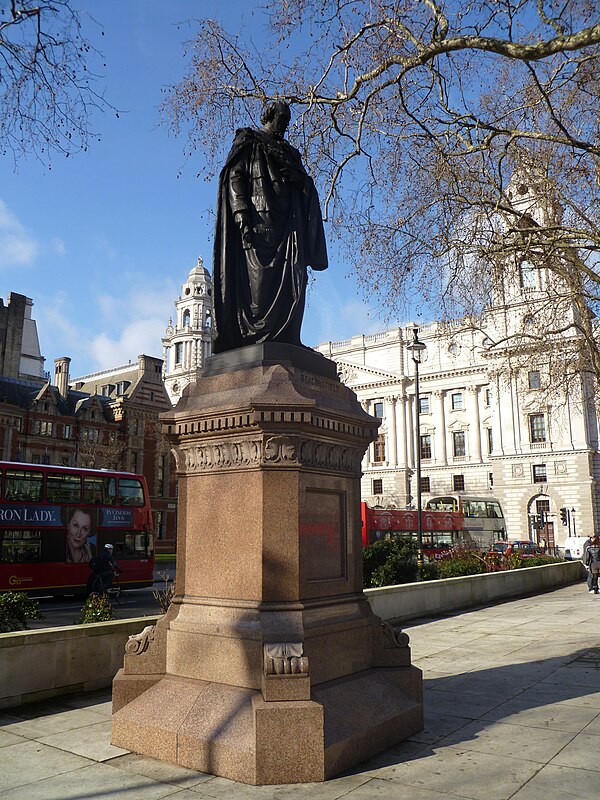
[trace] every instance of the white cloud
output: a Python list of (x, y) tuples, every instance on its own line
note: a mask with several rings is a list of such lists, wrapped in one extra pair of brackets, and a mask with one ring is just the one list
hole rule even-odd
[(103, 293), (95, 298), (100, 314), (98, 325), (99, 332), (87, 343), (88, 356), (94, 363), (92, 369), (102, 370), (125, 364), (136, 359), (138, 355), (145, 354), (162, 357), (162, 346), (161, 339), (164, 334), (167, 323), (174, 310), (173, 304), (179, 292), (179, 286), (172, 280), (163, 279), (153, 285), (149, 283), (147, 277), (138, 273), (129, 273), (122, 276), (121, 285), (126, 285), (119, 294), (111, 294)]
[(0, 199), (0, 268), (30, 266), (34, 261), (39, 253), (40, 247), (37, 241), (8, 207), (5, 202)]

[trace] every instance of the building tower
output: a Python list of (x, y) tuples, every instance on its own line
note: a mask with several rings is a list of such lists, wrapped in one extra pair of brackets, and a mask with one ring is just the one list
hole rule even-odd
[(197, 371), (203, 367), (212, 350), (212, 281), (209, 273), (203, 266), (203, 259), (199, 257), (196, 265), (190, 272), (186, 281), (182, 286), (182, 293), (175, 302), (175, 323), (171, 318), (162, 340), (164, 351), (164, 382), (166, 390), (172, 403), (177, 403), (185, 386), (196, 378)]

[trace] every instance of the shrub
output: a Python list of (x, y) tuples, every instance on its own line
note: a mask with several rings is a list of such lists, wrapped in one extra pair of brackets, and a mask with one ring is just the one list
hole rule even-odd
[(37, 600), (33, 600), (25, 592), (6, 592), (0, 594), (0, 632), (10, 632), (29, 628), (27, 622), (30, 619), (36, 619), (43, 618), (39, 611), (39, 604)]
[(544, 565), (552, 563), (558, 563), (564, 561), (564, 559), (552, 556), (544, 555), (540, 555), (529, 558), (523, 559), (519, 559), (521, 563), (513, 568), (518, 568), (538, 566)]
[(450, 558), (439, 561), (437, 565), (438, 569), (438, 578), (444, 578), (457, 577), (476, 574), (479, 574), (485, 571), (485, 565), (481, 558), (479, 558), (473, 554), (465, 554), (458, 557), (454, 556)]
[(412, 582), (417, 579), (417, 545), (413, 541), (399, 537), (377, 541), (363, 549), (363, 562), (364, 584), (365, 588), (373, 588)]
[(81, 617), (78, 621), (79, 624), (85, 624), (115, 620), (115, 610), (111, 603), (107, 594), (94, 594), (88, 597), (81, 611)]
[(423, 564), (421, 571), (421, 580), (426, 581), (435, 580), (439, 578), (438, 561), (430, 561)]

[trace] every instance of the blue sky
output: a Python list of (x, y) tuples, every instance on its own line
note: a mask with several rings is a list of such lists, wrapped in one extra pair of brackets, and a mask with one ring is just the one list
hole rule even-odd
[[(88, 37), (102, 50), (106, 64), (98, 88), (104, 90), (108, 101), (122, 112), (117, 119), (110, 111), (93, 118), (102, 140), (92, 142), (89, 151), (66, 159), (54, 155), (50, 167), (31, 157), (15, 166), (10, 158), (0, 161), (0, 295), (5, 301), (11, 291), (31, 296), (46, 368), (52, 371), (54, 357), (70, 356), (72, 377), (123, 364), (143, 353), (162, 356), (161, 338), (184, 280), (200, 255), (211, 270), (212, 222), (206, 211), (215, 204), (216, 186), (197, 177), (200, 155), (186, 161), (183, 137), (175, 139), (160, 125), (158, 109), (162, 99), (161, 88), (179, 80), (185, 72), (183, 45), (194, 29), (177, 23), (200, 17), (215, 17), (241, 21), (260, 40), (261, 34), (249, 3), (236, 0), (73, 0), (74, 8), (92, 13), (99, 26), (88, 24)], [(330, 243), (330, 269), (318, 274), (309, 292), (302, 339), (310, 345), (386, 328), (374, 309), (367, 306)]]

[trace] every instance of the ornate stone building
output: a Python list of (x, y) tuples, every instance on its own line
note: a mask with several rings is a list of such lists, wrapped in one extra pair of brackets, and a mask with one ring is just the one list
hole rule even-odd
[(212, 281), (209, 273), (203, 266), (202, 258), (200, 256), (196, 265), (190, 272), (187, 279), (183, 284), (181, 294), (175, 302), (175, 323), (171, 318), (162, 340), (164, 351), (164, 382), (166, 390), (173, 405), (177, 403), (185, 386), (196, 378), (197, 371), (203, 367), (206, 359), (210, 354), (212, 346)]
[[(372, 504), (402, 508), (416, 504), (416, 447), (421, 448), (423, 504), (432, 496), (452, 493), (496, 497), (502, 502), (509, 538), (543, 538), (560, 546), (568, 532), (587, 535), (600, 526), (598, 420), (590, 378), (574, 370), (565, 380), (565, 359), (580, 346), (573, 322), (578, 315), (572, 292), (555, 277), (561, 270), (549, 270), (530, 253), (505, 265), (493, 290), (492, 306), (474, 323), (466, 320), (418, 325), (418, 335), (427, 347), (420, 368), (420, 409), (415, 408), (415, 367), (406, 346), (413, 338), (413, 324), (343, 341), (322, 344), (316, 349), (337, 362), (341, 377), (357, 394), (366, 409), (382, 420), (378, 440), (370, 446), (363, 464), (362, 496)], [(539, 206), (530, 186), (520, 184), (517, 202), (531, 215), (554, 212)], [(565, 332), (544, 340), (543, 331), (554, 328)], [(534, 523), (543, 518), (545, 527), (537, 530)]]

